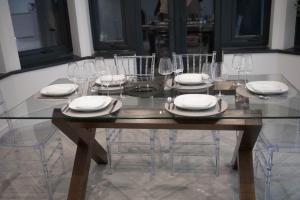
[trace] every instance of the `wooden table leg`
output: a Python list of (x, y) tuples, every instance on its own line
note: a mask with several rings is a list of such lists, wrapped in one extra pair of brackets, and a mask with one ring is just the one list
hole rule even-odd
[(105, 149), (96, 141), (95, 137), (95, 133), (93, 133), (92, 129), (88, 129), (80, 127), (77, 122), (67, 121), (69, 120), (64, 119), (62, 114), (60, 110), (54, 110), (52, 123), (65, 135), (77, 145), (81, 142), (91, 145), (92, 157), (97, 164), (107, 164), (107, 153)]
[(80, 141), (77, 145), (76, 155), (75, 157), (70, 185), (68, 195), (68, 200), (84, 200), (85, 198), (87, 184), (90, 166), (92, 155), (92, 150), (90, 146)]
[(238, 168), (239, 174), (240, 196), (240, 200), (254, 200), (256, 199), (255, 192), (254, 173), (253, 166), (253, 162), (252, 151), (258, 136), (260, 132), (261, 126), (262, 125), (257, 125), (259, 126), (250, 127), (246, 127), (243, 132), (241, 130), (239, 133), (237, 139), (237, 144), (235, 149), (234, 156), (232, 161), (233, 165), (233, 168)]
[(68, 196), (68, 200), (84, 200), (85, 196), (88, 178), (91, 160), (92, 158), (99, 164), (107, 164), (107, 157), (106, 152), (102, 146), (96, 141), (95, 137), (96, 129), (94, 128), (83, 128), (79, 127), (77, 123), (66, 120), (60, 117), (60, 112), (55, 113), (55, 110), (54, 115), (52, 122), (70, 139), (77, 145), (77, 147), (70, 184)]

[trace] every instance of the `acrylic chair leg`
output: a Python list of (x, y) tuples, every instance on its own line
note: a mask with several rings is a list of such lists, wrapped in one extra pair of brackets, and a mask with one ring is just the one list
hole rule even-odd
[(151, 129), (150, 132), (150, 143), (151, 159), (151, 176), (154, 176), (155, 174), (155, 141), (156, 131), (155, 129)]
[(119, 129), (115, 131), (118, 131), (118, 148), (117, 146), (118, 150), (118, 153), (122, 153), (122, 144), (123, 138), (122, 129)]
[(17, 171), (19, 173), (21, 173), (21, 164), (20, 160), (21, 162), (20, 149), (19, 148), (15, 148), (15, 155), (16, 159)]
[(271, 188), (271, 170), (267, 170), (267, 173), (265, 187), (265, 198), (263, 199), (268, 200), (272, 199), (271, 198), (271, 193), (270, 188), (271, 190), (270, 186)]
[(52, 186), (50, 182), (49, 177), (48, 165), (45, 153), (45, 147), (42, 145), (38, 147), (39, 152), (42, 165), (44, 178), (46, 184), (49, 200), (52, 200), (53, 199)]
[[(162, 163), (163, 158), (162, 157), (162, 151), (160, 138), (158, 133), (157, 135), (157, 130), (154, 131), (156, 131), (155, 136), (155, 141), (157, 144), (158, 149), (159, 163)], [(157, 163), (156, 166), (158, 166)]]
[(169, 156), (170, 164), (171, 174), (173, 177), (175, 169), (174, 166), (174, 147), (175, 139), (177, 132), (176, 130), (170, 130), (169, 133), (169, 145), (170, 153), (169, 151), (170, 157)]
[(255, 150), (254, 152), (254, 156), (255, 168), (254, 172), (257, 177), (258, 171), (258, 167), (259, 163), (257, 162), (259, 162), (258, 157), (258, 152), (257, 151), (259, 150)]
[(63, 147), (62, 140), (60, 136), (58, 136), (57, 140), (59, 151), (59, 158), (61, 161), (61, 163), (63, 172), (64, 174), (66, 170), (65, 169), (64, 156)]
[(220, 142), (219, 131), (213, 131), (215, 144), (215, 151), (216, 167), (216, 176), (219, 176), (219, 172), (220, 158)]
[(112, 157), (111, 148), (111, 136), (110, 131), (111, 131), (110, 129), (106, 129), (106, 134), (107, 150), (107, 159), (108, 173), (111, 174), (112, 174), (112, 164), (111, 155)]

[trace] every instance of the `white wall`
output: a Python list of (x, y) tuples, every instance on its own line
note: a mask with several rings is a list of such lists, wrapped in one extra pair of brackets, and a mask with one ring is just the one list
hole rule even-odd
[(296, 9), (294, 5), (296, 1), (292, 0), (273, 0), (272, 3), (271, 16), (270, 25), (269, 46), (272, 49), (285, 49), (292, 48), (294, 45), (295, 30), (296, 18)]
[(299, 91), (300, 89), (300, 56), (295, 55), (283, 54), (279, 54), (278, 58), (278, 62), (279, 70), (292, 84), (296, 86)]
[(1, 47), (0, 54), (1, 52), (0, 59), (0, 72), (7, 72), (20, 69), (20, 64), (17, 47), (16, 40), (14, 33), (12, 22), (10, 15), (8, 0), (0, 0), (0, 49)]
[[(255, 74), (264, 74), (279, 73), (278, 58), (279, 54), (275, 53), (259, 53), (255, 54), (252, 54), (253, 64), (253, 66), (254, 68), (252, 73)], [(226, 68), (227, 69), (223, 71), (226, 73), (229, 74), (236, 74), (236, 71), (232, 69), (232, 62), (233, 54), (225, 54), (224, 57), (224, 61)]]
[(90, 20), (89, 9), (88, 1), (82, 0), (68, 0), (67, 3), (68, 3), (68, 7), (70, 24), (71, 33), (73, 49), (73, 53), (81, 57), (90, 56), (94, 53), (92, 37)]

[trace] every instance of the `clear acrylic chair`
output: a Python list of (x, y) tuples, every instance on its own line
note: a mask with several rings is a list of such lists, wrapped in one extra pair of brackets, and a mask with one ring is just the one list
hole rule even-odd
[[(48, 195), (48, 199), (53, 199), (53, 188), (50, 180), (53, 168), (57, 165), (58, 161), (61, 161), (62, 169), (63, 173), (65, 171), (64, 167), (64, 163), (63, 156), (64, 158), (62, 141), (59, 135), (55, 134), (57, 130), (51, 122), (52, 121), (42, 121), (37, 124), (37, 120), (14, 120), (8, 119), (6, 120), (0, 120), (0, 148), (5, 148), (10, 150), (14, 150), (15, 157), (14, 161), (17, 165), (18, 174), (21, 170), (20, 161), (21, 163), (22, 159), (20, 155), (25, 148), (30, 148), (37, 152), (41, 163), (45, 183)], [(0, 90), (0, 115), (8, 115), (8, 111), (6, 105), (6, 103)], [(56, 141), (51, 143), (51, 147), (47, 146), (46, 145), (51, 141)], [(1, 162), (5, 162), (5, 159), (1, 158)], [(46, 147), (48, 148), (46, 153)], [(26, 158), (26, 162), (28, 161)]]
[(299, 173), (300, 161), (299, 157), (300, 149), (300, 119), (280, 120), (276, 120), (264, 120), (264, 125), (262, 130), (259, 136), (254, 149), (255, 167), (256, 178), (261, 178), (259, 173), (262, 173), (264, 180), (265, 184), (264, 199), (267, 200), (273, 199), (271, 197), (271, 188), (272, 182), (276, 183), (277, 182), (295, 179), (295, 176), (299, 178), (300, 172)]
[[(149, 140), (145, 141), (138, 140), (138, 138), (130, 137), (124, 133), (123, 129), (106, 129), (107, 152), (108, 154), (108, 164), (109, 170), (111, 173), (112, 165), (112, 154), (118, 154), (123, 156), (126, 154), (136, 154), (136, 153), (145, 155), (150, 156), (150, 162), (151, 174), (153, 175), (155, 171), (155, 146), (156, 130), (147, 131), (149, 134)], [(149, 56), (119, 56), (115, 55), (114, 59), (115, 59), (116, 68), (119, 74), (125, 74), (127, 78), (127, 81), (133, 82), (142, 81), (149, 81), (154, 78), (154, 74), (155, 54)], [(125, 129), (131, 132), (130, 129)]]
[[(172, 174), (177, 170), (174, 163), (175, 156), (179, 156), (183, 157), (188, 156), (214, 157), (214, 164), (216, 168), (215, 173), (218, 177), (219, 173), (219, 167), (220, 157), (219, 153), (220, 149), (220, 142), (219, 131), (211, 131), (209, 139), (204, 141), (200, 138), (195, 139), (198, 136), (205, 133), (194, 132), (190, 134), (188, 141), (184, 133), (186, 131), (182, 131), (179, 135), (177, 130), (170, 130), (169, 133), (170, 160), (170, 166)], [(174, 70), (178, 69), (182, 69), (181, 73), (204, 73), (204, 67), (207, 74), (208, 72), (215, 62), (216, 53), (214, 52), (211, 54), (177, 54), (173, 53), (173, 58)], [(202, 148), (203, 149), (199, 152), (191, 148), (194, 147), (198, 149)], [(209, 147), (213, 147), (210, 151), (206, 151)], [(187, 150), (182, 151), (185, 147)], [(182, 64), (184, 66), (178, 66)], [(180, 134), (180, 140), (178, 139)], [(194, 141), (196, 140), (200, 140), (202, 141)], [(208, 74), (211, 75), (211, 73)]]

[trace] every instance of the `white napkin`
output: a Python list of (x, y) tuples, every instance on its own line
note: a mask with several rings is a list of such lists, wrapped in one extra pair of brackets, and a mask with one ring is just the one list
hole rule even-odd
[(182, 106), (187, 107), (203, 108), (207, 108), (212, 102), (211, 103), (211, 99), (207, 98), (194, 99), (193, 97), (193, 99), (189, 98), (185, 98), (183, 102), (182, 101)]
[(111, 101), (111, 97), (105, 96), (84, 96), (77, 98), (72, 101), (69, 106), (72, 110), (85, 111), (92, 111), (101, 109), (107, 106)]
[(216, 97), (210, 95), (200, 94), (184, 94), (186, 95), (181, 95), (175, 98), (174, 100), (174, 104), (178, 107), (185, 109), (207, 109), (213, 107), (217, 102), (217, 101)]
[(207, 79), (210, 77), (206, 74), (189, 73), (186, 73), (179, 75), (175, 77), (175, 81), (181, 84), (193, 85), (194, 84), (199, 84), (203, 83), (203, 80)]
[(50, 85), (44, 88), (40, 91), (42, 93), (40, 94), (49, 95), (66, 95), (71, 93), (76, 90), (78, 86), (74, 84), (53, 84), (55, 85)]
[(100, 78), (97, 79), (96, 83), (107, 82), (111, 82), (109, 81), (114, 82), (120, 82), (125, 81), (125, 75), (121, 74), (122, 75), (104, 75)]
[(251, 89), (257, 92), (266, 93), (279, 93), (283, 91), (283, 90), (280, 83), (279, 85), (277, 82), (273, 82), (262, 81), (258, 82), (251, 82), (247, 84), (247, 86), (251, 91)]

